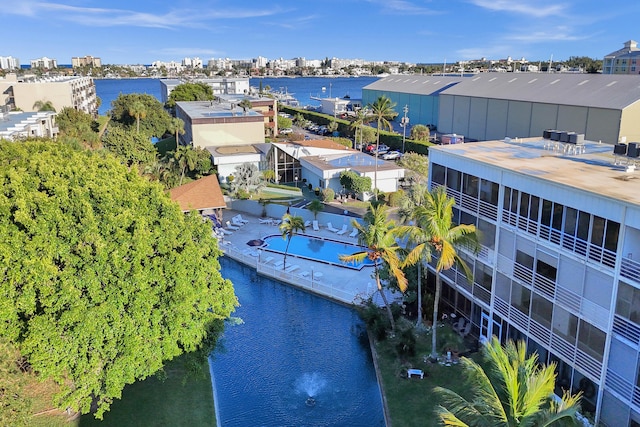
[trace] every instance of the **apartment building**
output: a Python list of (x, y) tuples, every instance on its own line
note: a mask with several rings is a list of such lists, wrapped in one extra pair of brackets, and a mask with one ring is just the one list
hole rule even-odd
[(34, 113), (18, 112), (0, 113), (0, 139), (4, 139), (13, 141), (28, 138), (40, 137), (55, 138), (57, 137), (59, 130), (56, 123), (56, 113), (48, 111)]
[(471, 320), (481, 341), (494, 335), (502, 339), (525, 339), (530, 352), (536, 351), (542, 363), (557, 362), (557, 395), (562, 389), (583, 390), (583, 413), (599, 426), (640, 426), (640, 172), (635, 169), (638, 159), (640, 143), (616, 147), (616, 156), (611, 145), (594, 142), (563, 142), (540, 138), (528, 138), (430, 147), (430, 187), (444, 186), (455, 201), (455, 222), (476, 225), (481, 232), (482, 244), (477, 255), (463, 251), (462, 255), (474, 273), (473, 281), (468, 282), (462, 270), (454, 268), (444, 272), (443, 305)]
[[(197, 79), (189, 82), (198, 83), (204, 83), (210, 86), (214, 95), (235, 95), (248, 94), (250, 90), (249, 78), (222, 78), (215, 78)], [(172, 90), (179, 85), (187, 82), (186, 80), (178, 79), (160, 79), (161, 91), (161, 99), (162, 103), (166, 103)]]
[(30, 66), (31, 68), (35, 68), (50, 69), (57, 68), (57, 60), (46, 57), (42, 57), (42, 58), (35, 59), (30, 61)]
[(89, 56), (82, 57), (72, 57), (72, 67), (74, 68), (87, 66), (94, 67), (98, 68), (102, 66), (101, 63), (101, 58), (97, 57)]
[(603, 60), (603, 74), (640, 74), (640, 49), (637, 45), (637, 41), (630, 40), (624, 43), (624, 47), (605, 56)]
[(20, 67), (19, 59), (9, 56), (6, 57), (0, 56), (0, 69), (6, 70), (10, 70), (19, 69)]
[(10, 111), (17, 109), (24, 111), (34, 111), (36, 102), (50, 102), (58, 112), (65, 107), (71, 107), (90, 114), (97, 114), (97, 99), (95, 85), (91, 77), (62, 77), (38, 78), (19, 80), (15, 74), (11, 74), (0, 80), (0, 92), (3, 96), (0, 100), (0, 104), (5, 110)]

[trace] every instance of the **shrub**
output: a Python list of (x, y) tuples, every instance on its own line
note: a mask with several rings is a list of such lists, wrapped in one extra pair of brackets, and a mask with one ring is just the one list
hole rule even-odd
[(251, 196), (249, 192), (243, 189), (239, 189), (236, 194), (236, 196), (238, 199), (245, 200), (250, 199)]
[(330, 202), (334, 200), (335, 196), (335, 192), (334, 190), (330, 188), (327, 188), (322, 190), (322, 200), (325, 202)]
[(412, 329), (408, 328), (401, 331), (398, 337), (398, 341), (396, 345), (396, 350), (399, 355), (408, 356), (414, 356), (416, 351), (416, 339)]
[(405, 194), (404, 190), (401, 189), (394, 192), (388, 194), (387, 199), (388, 204), (392, 207), (396, 207), (400, 206), (400, 202), (404, 196)]

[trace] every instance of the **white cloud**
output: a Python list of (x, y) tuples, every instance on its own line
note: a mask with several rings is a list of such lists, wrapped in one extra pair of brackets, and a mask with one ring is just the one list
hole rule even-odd
[(409, 15), (431, 15), (440, 13), (438, 11), (420, 6), (405, 0), (365, 0), (371, 3), (376, 4), (380, 6), (383, 12), (387, 13)]
[(467, 60), (480, 59), (484, 57), (490, 59), (505, 57), (505, 59), (508, 55), (506, 52), (512, 51), (512, 47), (501, 45), (496, 45), (498, 46), (470, 48), (465, 48), (454, 51), (459, 59)]
[(500, 12), (507, 12), (521, 14), (539, 18), (544, 17), (562, 15), (567, 8), (566, 4), (559, 4), (543, 5), (538, 2), (532, 2), (530, 5), (527, 1), (515, 0), (468, 0), (475, 5), (490, 10)]

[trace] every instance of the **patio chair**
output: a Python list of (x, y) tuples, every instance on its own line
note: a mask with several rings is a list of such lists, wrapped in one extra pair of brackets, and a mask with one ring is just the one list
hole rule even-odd
[(354, 238), (352, 237), (357, 237), (358, 233), (358, 230), (355, 228), (353, 228), (353, 230), (349, 235), (349, 237)]
[(333, 227), (331, 222), (328, 222), (327, 225), (326, 229), (332, 232), (336, 232), (340, 231), (338, 229)]
[(216, 228), (216, 231), (224, 235), (231, 235), (234, 233), (231, 231), (227, 230), (223, 228)]
[(274, 264), (275, 269), (276, 268), (280, 268), (283, 267), (284, 263), (284, 261), (282, 260), (279, 261)]
[(342, 229), (338, 230), (340, 231), (335, 232), (339, 235), (343, 235), (347, 232), (348, 228), (347, 224), (344, 224), (342, 228)]
[(246, 224), (248, 224), (250, 221), (243, 218), (241, 214), (238, 214), (236, 217), (239, 222)]
[(282, 220), (278, 220), (280, 219), (276, 220), (273, 220), (272, 223), (273, 225), (278, 226), (282, 223)]
[(305, 228), (307, 228), (311, 226), (311, 222), (310, 220), (306, 220), (304, 224)]
[(454, 323), (452, 327), (453, 329), (456, 333), (460, 333), (460, 331), (464, 329), (466, 320), (464, 317), (460, 317), (458, 321), (455, 323)]
[(296, 271), (301, 268), (297, 265), (292, 265), (288, 267), (287, 267), (285, 271), (288, 273), (292, 273)]
[(226, 229), (234, 231), (239, 230), (239, 227), (231, 224), (230, 221), (226, 221), (226, 225), (227, 225)]
[(242, 221), (241, 223), (237, 217), (233, 217), (231, 221), (231, 223), (235, 226), (239, 227), (243, 227), (245, 225)]
[(259, 223), (262, 224), (267, 224), (271, 225), (273, 221), (273, 219), (269, 218), (259, 218)]
[(275, 259), (274, 258), (273, 256), (272, 256), (270, 256), (266, 258), (263, 262), (264, 264), (268, 264)]
[(316, 231), (320, 231), (319, 224), (317, 220), (314, 220), (313, 223), (313, 230)]
[(469, 322), (465, 325), (464, 329), (458, 332), (461, 337), (464, 338), (469, 334), (471, 330), (472, 324), (473, 323)]

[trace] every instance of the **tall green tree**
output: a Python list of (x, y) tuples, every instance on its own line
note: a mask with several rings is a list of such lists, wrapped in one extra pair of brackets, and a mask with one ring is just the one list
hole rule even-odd
[(188, 170), (193, 170), (196, 168), (198, 160), (198, 153), (190, 146), (181, 146), (175, 151), (174, 156), (178, 165), (179, 165), (181, 177), (180, 180), (179, 185), (182, 185), (183, 180), (185, 176), (185, 172)]
[(287, 213), (282, 218), (282, 222), (279, 227), (282, 234), (283, 239), (286, 239), (287, 243), (286, 246), (283, 261), (283, 270), (287, 269), (286, 268), (286, 259), (288, 254), (288, 250), (291, 240), (299, 231), (304, 232), (306, 228), (304, 224), (304, 219), (300, 216), (294, 216)]
[(377, 125), (376, 133), (377, 133), (376, 143), (374, 181), (374, 192), (377, 192), (377, 176), (378, 164), (377, 160), (378, 156), (378, 150), (380, 142), (380, 133), (382, 129), (391, 130), (392, 128), (390, 121), (394, 119), (398, 114), (393, 108), (397, 105), (384, 95), (379, 97), (378, 97), (374, 103), (369, 105), (368, 108), (370, 109), (372, 118), (376, 121)]
[(171, 126), (169, 130), (170, 130), (175, 134), (176, 146), (176, 151), (179, 147), (179, 135), (181, 135), (185, 133), (184, 121), (178, 118), (174, 117), (172, 118), (171, 119)]
[(319, 200), (318, 199), (313, 199), (306, 208), (313, 213), (314, 217), (314, 219), (317, 219), (317, 214), (321, 212), (324, 208), (324, 204)]
[(52, 379), (60, 386), (55, 405), (87, 413), (95, 405), (99, 419), (126, 385), (145, 378), (159, 370), (165, 361), (200, 347), (214, 324), (228, 317), (237, 303), (231, 283), (220, 276), (218, 258), (221, 254), (210, 228), (198, 215), (184, 215), (159, 185), (151, 183), (107, 152), (77, 150), (68, 145), (49, 142), (29, 141), (19, 144), (0, 141), (0, 249), (3, 267), (0, 271), (0, 335), (15, 345), (42, 380)]
[[(463, 224), (457, 225), (453, 222), (453, 207), (456, 201), (448, 196), (444, 187), (439, 187), (429, 192), (425, 192), (423, 204), (416, 206), (413, 212), (412, 217), (415, 222), (413, 233), (414, 241), (421, 241), (427, 238), (427, 243), (431, 248), (431, 255), (437, 257), (436, 269), (436, 286), (434, 298), (432, 333), (432, 350), (431, 357), (435, 359), (438, 355), (436, 344), (437, 334), (438, 310), (442, 286), (441, 271), (450, 269), (455, 263), (463, 270), (468, 280), (472, 280), (472, 272), (466, 264), (460, 257), (458, 253), (458, 248), (466, 248), (473, 251), (477, 251), (479, 247), (479, 238), (474, 225), (467, 225)], [(426, 253), (418, 246), (407, 257), (406, 263), (410, 264)]]
[(26, 427), (33, 424), (32, 416), (33, 400), (28, 394), (29, 382), (36, 381), (29, 372), (23, 372), (20, 368), (20, 362), (22, 358), (16, 346), (3, 337), (0, 337), (0, 425), (4, 426), (21, 427)]
[(243, 109), (243, 114), (246, 115), (247, 111), (251, 109), (252, 108), (252, 104), (250, 100), (246, 98), (245, 98), (239, 102), (238, 106)]
[(191, 83), (193, 82), (188, 82), (177, 85), (170, 93), (166, 103), (166, 108), (174, 108), (176, 103), (182, 101), (209, 101), (214, 99), (213, 89), (210, 85), (200, 82)]
[(111, 104), (111, 119), (110, 126), (118, 126), (126, 128), (132, 128), (137, 127), (138, 123), (135, 117), (129, 113), (131, 104), (137, 101), (141, 102), (144, 106), (146, 115), (145, 119), (139, 123), (139, 131), (149, 137), (154, 136), (161, 137), (168, 129), (172, 129), (171, 122), (171, 116), (165, 109), (162, 103), (153, 96), (148, 94), (142, 94), (133, 93), (129, 94), (120, 94)]
[(426, 126), (421, 124), (417, 124), (412, 127), (410, 133), (410, 139), (421, 141), (429, 141), (430, 135), (430, 129)]
[(422, 268), (431, 261), (432, 247), (430, 243), (431, 237), (426, 229), (423, 229), (416, 221), (416, 217), (419, 212), (418, 208), (423, 206), (429, 201), (429, 189), (424, 185), (418, 185), (411, 187), (408, 193), (402, 199), (400, 203), (399, 215), (401, 222), (408, 225), (399, 227), (399, 235), (408, 237), (409, 251), (403, 265), (417, 265), (417, 327), (421, 328), (423, 319), (422, 310)]
[(407, 287), (407, 280), (401, 268), (401, 261), (398, 254), (401, 249), (397, 242), (398, 231), (394, 221), (388, 219), (386, 207), (380, 204), (376, 206), (370, 205), (361, 225), (357, 220), (352, 220), (352, 226), (358, 230), (358, 243), (366, 249), (350, 255), (339, 255), (339, 259), (345, 262), (361, 262), (367, 258), (374, 262), (374, 272), (377, 288), (383, 300), (392, 329), (395, 331), (395, 323), (392, 312), (383, 288), (380, 276), (381, 263), (385, 264), (396, 281), (400, 290), (404, 292)]
[(104, 133), (102, 142), (104, 147), (110, 151), (123, 161), (127, 166), (138, 165), (148, 165), (154, 163), (157, 155), (157, 151), (146, 135), (138, 133), (131, 129), (116, 127), (110, 127), (108, 132)]
[(575, 419), (582, 393), (572, 395), (566, 390), (559, 402), (552, 398), (555, 387), (555, 363), (544, 366), (539, 364), (537, 352), (527, 358), (526, 345), (522, 340), (517, 343), (509, 340), (503, 348), (495, 335), (483, 350), (488, 369), (486, 371), (477, 363), (470, 359), (463, 357), (461, 362), (468, 378), (473, 392), (473, 398), (469, 401), (450, 390), (439, 387), (434, 388), (443, 399), (444, 403), (437, 412), (442, 425), (462, 427), (469, 426), (518, 427), (577, 426)]
[(367, 108), (361, 108), (356, 112), (355, 121), (351, 122), (350, 126), (354, 131), (354, 139), (358, 142), (358, 129), (360, 132), (360, 140), (359, 138), (361, 152), (363, 148), (363, 126), (369, 123), (373, 120)]
[(428, 179), (429, 161), (428, 156), (411, 152), (409, 152), (404, 154), (398, 163), (399, 166), (405, 168), (407, 172), (404, 178), (419, 183), (426, 183)]
[(136, 132), (139, 133), (140, 129), (140, 120), (146, 118), (146, 108), (144, 104), (140, 101), (133, 101), (128, 107), (128, 114), (136, 118)]

